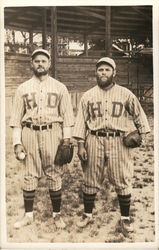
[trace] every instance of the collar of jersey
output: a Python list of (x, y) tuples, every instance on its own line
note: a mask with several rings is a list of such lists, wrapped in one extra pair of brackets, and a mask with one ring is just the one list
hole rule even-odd
[(40, 83), (44, 81), (48, 80), (49, 76), (48, 74), (48, 76), (45, 80), (41, 81), (39, 79), (37, 76), (33, 75), (33, 79), (38, 83)]

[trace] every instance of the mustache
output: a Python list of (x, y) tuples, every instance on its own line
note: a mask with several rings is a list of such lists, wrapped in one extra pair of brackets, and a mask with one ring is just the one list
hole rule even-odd
[(108, 79), (108, 77), (106, 76), (102, 76), (99, 78), (104, 78)]
[(44, 69), (44, 67), (40, 66), (39, 65), (37, 69), (41, 69), (40, 68)]

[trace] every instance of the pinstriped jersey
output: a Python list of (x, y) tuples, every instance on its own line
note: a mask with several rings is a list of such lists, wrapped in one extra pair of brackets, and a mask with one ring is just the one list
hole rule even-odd
[[(125, 132), (130, 132), (130, 125), (132, 128), (132, 121), (140, 133), (146, 133), (150, 131), (150, 128), (145, 114), (137, 98), (131, 91), (124, 87), (118, 85), (114, 83), (111, 87), (105, 90), (102, 89), (97, 85), (86, 92), (84, 94), (81, 99), (74, 129), (73, 136), (80, 138), (85, 139), (86, 134), (88, 129), (91, 130), (98, 130), (102, 129), (107, 130), (119, 130)], [(129, 119), (131, 115), (132, 119)]]
[(12, 113), (11, 115), (10, 124), (11, 127), (21, 127), (22, 123), (29, 122), (33, 124), (47, 124), (57, 122), (62, 123), (64, 127), (68, 127), (73, 126), (74, 122), (73, 113), (70, 96), (67, 89), (64, 84), (63, 84), (49, 76), (45, 80), (41, 81), (34, 75), (31, 79), (21, 84), (18, 88), (15, 95)]

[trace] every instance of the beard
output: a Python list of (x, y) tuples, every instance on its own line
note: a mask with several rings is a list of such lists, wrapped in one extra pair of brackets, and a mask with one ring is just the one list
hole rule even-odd
[(111, 85), (111, 84), (113, 81), (113, 75), (109, 76), (111, 77), (108, 77), (104, 80), (101, 79), (101, 76), (100, 79), (97, 75), (96, 77), (98, 85), (101, 89), (105, 89), (106, 88), (110, 85)]
[[(33, 67), (33, 70), (34, 74), (38, 77), (43, 76), (48, 74), (49, 70), (44, 70), (43, 68), (43, 71), (38, 71), (38, 69), (34, 69)], [(40, 68), (40, 67), (39, 66), (39, 68)]]

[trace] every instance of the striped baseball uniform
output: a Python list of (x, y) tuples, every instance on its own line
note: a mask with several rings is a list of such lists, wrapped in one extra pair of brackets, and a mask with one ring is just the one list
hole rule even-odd
[[(63, 136), (63, 129), (73, 126), (74, 122), (73, 113), (70, 96), (67, 89), (63, 84), (49, 76), (45, 80), (41, 81), (34, 75), (32, 78), (19, 86), (16, 92), (10, 122), (10, 127), (15, 127), (22, 128), (22, 143), (27, 153), (27, 156), (24, 162), (25, 166), (24, 171), (24, 190), (29, 191), (36, 189), (39, 177), (44, 173), (47, 177), (49, 188), (55, 191), (61, 189), (61, 182), (62, 168), (54, 165), (54, 160), (58, 145)], [(44, 130), (37, 131), (25, 126), (27, 123), (34, 125), (47, 125), (52, 124), (52, 129), (48, 128)]]
[[(132, 129), (132, 122), (140, 133), (146, 133), (150, 131), (149, 125), (145, 114), (137, 98), (131, 91), (114, 83), (106, 90), (101, 89), (98, 85), (84, 93), (81, 99), (77, 117), (73, 133), (74, 137), (85, 140), (85, 146), (87, 151), (88, 157), (87, 165), (84, 172), (84, 184), (83, 189), (84, 193), (92, 194), (97, 192), (103, 180), (105, 169), (105, 165), (107, 165), (108, 176), (110, 181), (115, 187), (118, 194), (125, 195), (130, 194), (131, 190), (131, 181), (133, 173), (133, 167), (131, 161), (131, 156), (130, 154), (132, 149), (128, 148), (123, 145), (123, 136), (126, 132), (130, 132), (130, 126)], [(103, 137), (91, 134), (90, 131), (120, 131), (121, 136), (107, 136)]]

